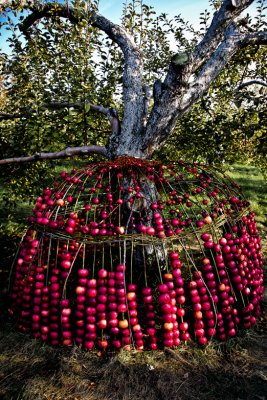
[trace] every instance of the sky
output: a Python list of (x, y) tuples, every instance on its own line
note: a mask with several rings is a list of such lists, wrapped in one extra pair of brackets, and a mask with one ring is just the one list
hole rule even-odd
[[(209, 0), (144, 0), (143, 3), (153, 7), (158, 14), (164, 12), (172, 16), (176, 15), (181, 14), (183, 18), (194, 24), (198, 23), (200, 13), (209, 7)], [(122, 12), (123, 6), (127, 0), (100, 0), (99, 11), (100, 13), (112, 21), (119, 24)], [(5, 32), (0, 38), (0, 47), (4, 52), (7, 49), (6, 40), (8, 32)], [(1, 20), (1, 14), (0, 16), (0, 22)]]
[[(158, 14), (163, 12), (167, 14), (172, 17), (179, 14), (186, 20), (192, 24), (199, 24), (199, 19), (200, 13), (206, 11), (204, 9), (211, 10), (209, 0), (143, 0), (143, 3), (147, 5), (152, 6)], [(100, 5), (99, 10), (101, 14), (102, 14), (116, 23), (119, 23), (122, 9), (123, 9), (123, 5), (128, 0), (100, 0)], [(248, 8), (245, 12), (249, 12), (251, 14), (255, 13), (256, 4), (256, 0), (255, 0), (253, 5)]]
[[(168, 14), (171, 18), (172, 17), (179, 14), (187, 21), (195, 26), (196, 28), (199, 27), (199, 19), (200, 13), (210, 9), (209, 0), (144, 0), (143, 3), (153, 7), (158, 15), (163, 12)], [(120, 23), (121, 14), (122, 12), (123, 6), (127, 0), (100, 0), (99, 11), (100, 13), (115, 23)], [(0, 48), (3, 52), (7, 50), (6, 38), (7, 39), (8, 32), (1, 32), (4, 33), (0, 37)], [(253, 9), (255, 9), (255, 1), (254, 5), (248, 8), (246, 12), (249, 12), (253, 14)], [(0, 15), (0, 22), (1, 20), (1, 13)]]
[[(209, 8), (209, 0), (145, 0), (144, 3), (150, 6), (154, 7), (155, 11), (158, 13), (164, 12), (172, 16), (180, 14), (187, 20), (192, 23), (197, 22), (200, 13)], [(114, 22), (119, 22), (119, 20), (123, 6), (126, 0), (100, 0), (100, 5), (99, 9), (102, 14), (110, 19)]]

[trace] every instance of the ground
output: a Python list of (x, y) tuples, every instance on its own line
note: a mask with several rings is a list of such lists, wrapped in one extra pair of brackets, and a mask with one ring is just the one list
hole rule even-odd
[(209, 400), (220, 399), (265, 400), (267, 393), (267, 334), (266, 323), (263, 319), (257, 326), (254, 331), (243, 333), (237, 338), (230, 340), (227, 344), (221, 345), (214, 343), (203, 349), (192, 347), (181, 346), (178, 350), (137, 353), (122, 352), (107, 359), (101, 358), (94, 352), (86, 352), (76, 347), (72, 348), (56, 349), (35, 340), (24, 334), (16, 332), (11, 322), (6, 322), (0, 336), (0, 398), (4, 400), (18, 399), (37, 400), (47, 399), (52, 400), (132, 400), (189, 399)]
[[(70, 348), (54, 348), (17, 331), (7, 312), (8, 304), (8, 277), (10, 269), (19, 240), (19, 236), (1, 235), (0, 240), (1, 255), (0, 264), (0, 399), (7, 400), (140, 400), (180, 400), (201, 400), (230, 399), (249, 400), (267, 400), (267, 320), (265, 312), (253, 330), (239, 332), (239, 336), (223, 344), (214, 341), (204, 348), (191, 345), (182, 345), (176, 350), (149, 352), (122, 352), (103, 357), (95, 352), (86, 352), (76, 347)], [(267, 227), (260, 223), (264, 257), (267, 259)], [(261, 208), (264, 201), (264, 187), (260, 191), (258, 181), (256, 190), (262, 198)], [(261, 216), (266, 211), (260, 208)], [(246, 183), (249, 189), (252, 184)]]

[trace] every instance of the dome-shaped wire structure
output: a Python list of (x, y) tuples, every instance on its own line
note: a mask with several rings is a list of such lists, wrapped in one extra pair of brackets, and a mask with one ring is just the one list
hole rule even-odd
[(213, 167), (179, 161), (166, 166), (161, 163), (125, 157), (113, 161), (93, 164), (81, 170), (74, 169), (71, 173), (62, 172), (51, 188), (46, 188), (36, 202), (32, 215), (29, 219), (30, 226), (21, 242), (12, 278), (10, 311), (17, 320), (17, 326), (24, 331), (30, 331), (34, 336), (55, 345), (71, 345), (75, 343), (88, 349), (153, 349), (177, 346), (183, 341), (194, 340), (204, 346), (212, 337), (224, 341), (236, 335), (240, 328), (250, 328), (260, 315), (263, 292), (263, 272), (260, 239), (254, 218), (248, 202), (243, 197), (237, 184)]

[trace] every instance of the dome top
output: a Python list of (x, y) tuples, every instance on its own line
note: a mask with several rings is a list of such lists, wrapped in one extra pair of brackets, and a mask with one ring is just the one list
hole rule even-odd
[(211, 224), (219, 225), (227, 222), (227, 218), (239, 215), (249, 204), (243, 197), (237, 184), (212, 167), (181, 161), (165, 165), (157, 161), (150, 161), (129, 157), (121, 157), (112, 161), (92, 164), (81, 170), (73, 169), (70, 174), (63, 170), (59, 179), (55, 180), (53, 187), (44, 189), (42, 196), (38, 198), (33, 211), (33, 215), (29, 218), (30, 223), (38, 225), (39, 228), (48, 229), (61, 232), (61, 234), (99, 240), (116, 236), (140, 234), (161, 238), (175, 237), (185, 231), (201, 230), (203, 226)]

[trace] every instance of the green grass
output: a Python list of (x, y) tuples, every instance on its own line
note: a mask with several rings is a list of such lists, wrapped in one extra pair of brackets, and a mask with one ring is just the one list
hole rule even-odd
[(249, 200), (252, 208), (255, 211), (257, 222), (267, 227), (267, 182), (264, 178), (262, 174), (256, 167), (249, 165), (238, 163), (233, 165), (223, 167), (228, 175), (241, 186), (243, 193), (247, 200)]

